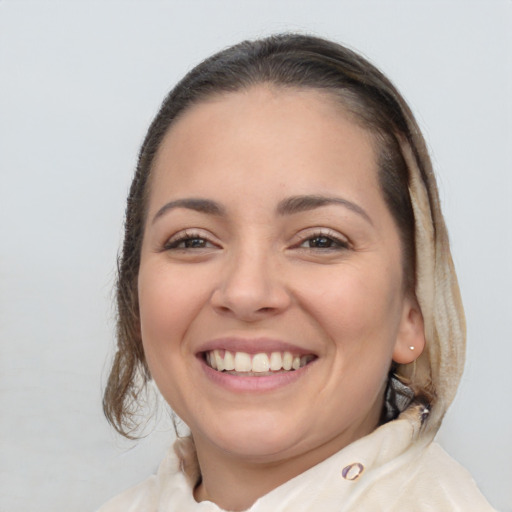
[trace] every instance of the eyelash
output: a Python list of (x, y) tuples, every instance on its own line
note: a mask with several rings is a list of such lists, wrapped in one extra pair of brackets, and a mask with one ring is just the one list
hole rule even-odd
[[(295, 247), (304, 249), (308, 250), (333, 251), (341, 251), (345, 250), (350, 249), (350, 243), (345, 239), (337, 235), (330, 231), (318, 230), (320, 231), (313, 232), (307, 235), (307, 237), (302, 239)], [(328, 247), (303, 247), (303, 243), (304, 244), (316, 239), (323, 239), (332, 244), (334, 244)]]
[[(329, 231), (320, 230), (308, 234), (305, 238), (301, 238), (300, 242), (294, 245), (293, 248), (315, 251), (341, 251), (350, 249), (350, 243), (345, 239)], [(168, 240), (163, 247), (164, 250), (181, 250), (181, 251), (205, 249), (209, 248), (207, 244), (214, 245), (209, 239), (200, 233), (191, 231), (187, 231)], [(316, 239), (317, 240), (321, 239), (329, 245), (322, 247), (303, 247), (303, 245)], [(204, 245), (187, 247), (187, 243), (195, 240), (199, 241)]]
[[(193, 231), (187, 232), (187, 231), (183, 233), (173, 237), (166, 242), (163, 248), (165, 250), (193, 250), (209, 248), (207, 246), (193, 247), (186, 247), (186, 242), (194, 240), (200, 240), (207, 244), (213, 244), (208, 238), (201, 234)], [(181, 244), (185, 244), (185, 246), (180, 247)]]

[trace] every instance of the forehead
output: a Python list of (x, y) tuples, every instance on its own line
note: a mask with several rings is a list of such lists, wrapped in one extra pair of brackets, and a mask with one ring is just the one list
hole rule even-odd
[(200, 177), (206, 181), (213, 170), (225, 170), (225, 178), (233, 180), (249, 171), (263, 179), (265, 168), (287, 180), (304, 178), (308, 169), (314, 174), (319, 182), (333, 174), (330, 178), (338, 176), (349, 169), (359, 168), (359, 180), (375, 179), (377, 165), (373, 138), (370, 132), (360, 126), (331, 93), (310, 89), (295, 89), (261, 85), (233, 93), (218, 94), (189, 108), (175, 121), (166, 134), (159, 149), (153, 166), (154, 178), (165, 174), (176, 182)]
[(284, 122), (293, 117), (305, 120), (314, 117), (320, 117), (327, 123), (337, 124), (342, 120), (353, 123), (370, 136), (360, 115), (356, 114), (362, 107), (355, 108), (354, 100), (330, 90), (262, 83), (235, 91), (214, 93), (185, 108), (172, 123), (163, 142), (174, 132), (183, 130), (182, 124), (192, 125), (194, 119), (201, 118), (201, 121), (208, 117), (213, 119), (220, 114), (226, 122), (232, 121), (241, 122), (254, 122), (269, 121), (279, 126), (279, 117)]

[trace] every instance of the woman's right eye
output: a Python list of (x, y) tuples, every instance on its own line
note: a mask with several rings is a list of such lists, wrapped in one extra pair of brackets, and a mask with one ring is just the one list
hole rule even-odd
[(201, 249), (210, 248), (214, 246), (209, 240), (202, 236), (194, 234), (186, 234), (182, 236), (172, 237), (164, 246), (164, 250), (180, 250), (197, 249)]

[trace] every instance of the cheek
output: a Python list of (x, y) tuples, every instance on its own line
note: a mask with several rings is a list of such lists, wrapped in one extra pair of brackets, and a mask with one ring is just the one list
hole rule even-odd
[(146, 356), (151, 368), (151, 360), (155, 358), (173, 359), (165, 355), (178, 352), (186, 351), (186, 346), (183, 341), (190, 324), (204, 305), (208, 295), (205, 285), (205, 281), (199, 274), (191, 278), (188, 270), (184, 268), (170, 269), (164, 265), (147, 263), (141, 265), (139, 277), (139, 301), (141, 324), (141, 333)]
[(141, 264), (139, 276), (139, 301), (142, 341), (146, 359), (151, 375), (163, 396), (177, 414), (186, 421), (189, 419), (187, 414), (189, 401), (190, 387), (181, 385), (188, 382), (196, 357), (191, 357), (192, 351), (187, 341), (191, 328), (208, 299), (207, 279), (195, 273), (192, 278), (190, 270), (182, 268), (173, 268), (160, 261), (155, 262), (148, 261)]
[(388, 373), (392, 360), (393, 351), (398, 335), (402, 309), (402, 296), (400, 288), (392, 274), (384, 274), (367, 267), (366, 272), (348, 272), (318, 290), (315, 299), (310, 302), (310, 306), (315, 308), (314, 315), (330, 340), (328, 346), (331, 369), (330, 385), (326, 387), (326, 399), (336, 402), (333, 407), (344, 407), (355, 410), (363, 409), (375, 399), (380, 391)]
[(303, 290), (314, 290), (314, 293), (302, 293), (303, 302), (332, 341), (331, 349), (348, 354), (368, 352), (369, 359), (386, 357), (391, 354), (396, 338), (401, 315), (401, 307), (402, 299), (399, 285), (393, 277), (393, 272), (388, 274), (378, 271), (373, 271), (369, 265), (363, 273), (359, 268), (345, 268), (339, 272), (329, 272), (324, 276), (316, 275), (303, 284)]

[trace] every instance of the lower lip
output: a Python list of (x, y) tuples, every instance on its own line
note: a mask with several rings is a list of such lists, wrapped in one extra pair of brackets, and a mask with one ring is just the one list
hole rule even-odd
[(241, 376), (233, 375), (215, 370), (210, 367), (200, 358), (201, 365), (208, 379), (220, 386), (234, 392), (253, 392), (253, 393), (273, 391), (296, 382), (308, 373), (310, 367), (314, 364), (316, 360), (312, 361), (305, 366), (293, 371), (278, 373), (274, 375), (264, 376)]

